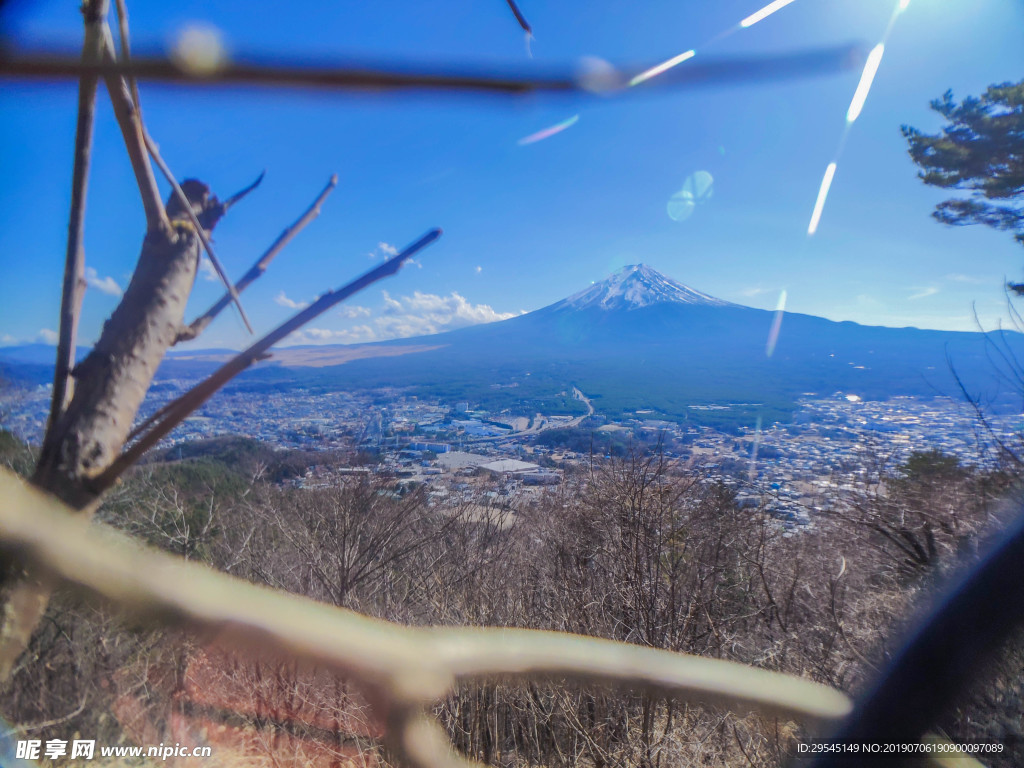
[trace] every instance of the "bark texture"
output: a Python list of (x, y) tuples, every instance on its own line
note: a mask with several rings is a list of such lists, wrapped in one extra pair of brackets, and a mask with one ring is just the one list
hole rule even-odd
[[(54, 426), (53, 448), (41, 456), (32, 482), (54, 494), (76, 509), (86, 508), (96, 497), (88, 481), (105, 470), (121, 451), (138, 410), (167, 349), (174, 343), (183, 325), (184, 312), (195, 279), (200, 253), (200, 241), (182, 206), (172, 197), (166, 207), (171, 229), (147, 233), (134, 275), (118, 307), (108, 320), (94, 349), (72, 372), (77, 384), (69, 407)], [(220, 205), (203, 183), (191, 179), (182, 185), (203, 227), (211, 230), (220, 214)]]

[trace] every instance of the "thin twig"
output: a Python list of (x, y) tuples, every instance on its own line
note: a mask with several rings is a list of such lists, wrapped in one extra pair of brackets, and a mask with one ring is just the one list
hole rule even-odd
[[(84, 277), (84, 238), (85, 212), (94, 128), (98, 78), (91, 73), (80, 78), (71, 199), (60, 317), (59, 336), (49, 419), (44, 442), (50, 449), (56, 433), (55, 426), (70, 400), (70, 375), (74, 365), (78, 323), (86, 285)], [(101, 28), (108, 11), (108, 0), (96, 0), (83, 6), (85, 18), (85, 36), (82, 53), (83, 62), (97, 61), (102, 54)]]
[[(235, 285), (235, 291), (239, 294), (265, 273), (270, 263), (297, 234), (319, 215), (323, 202), (336, 186), (339, 177), (333, 174), (328, 183), (308, 209), (293, 223), (287, 227), (268, 249)], [(231, 301), (231, 294), (226, 294), (201, 316), (194, 321), (182, 333), (178, 341), (193, 339), (200, 335), (211, 322)], [(233, 199), (224, 204), (230, 204)]]
[(209, 377), (195, 386), (163, 409), (163, 417), (158, 421), (101, 474), (92, 480), (91, 486), (97, 494), (110, 487), (125, 470), (132, 465), (148, 450), (199, 407), (226, 383), (264, 356), (271, 347), (327, 310), (384, 277), (395, 274), (406, 260), (441, 236), (442, 230), (435, 228), (391, 259), (337, 290), (327, 292), (311, 305), (298, 313), (229, 361)]
[(160, 155), (156, 144), (146, 129), (141, 114), (141, 102), (136, 79), (131, 73), (130, 38), (125, 0), (116, 0), (118, 16), (122, 58), (129, 71), (124, 78), (130, 87), (130, 97), (133, 109), (133, 121), (148, 152), (172, 188), (194, 228), (215, 269), (235, 304), (246, 327), (250, 334), (254, 332), (239, 298), (211, 244), (203, 226), (199, 221), (190, 202), (178, 183), (176, 178)]
[[(122, 59), (127, 65), (131, 65), (130, 40), (127, 10), (125, 0), (116, 0), (116, 7), (118, 20)], [(130, 74), (125, 76), (129, 85), (134, 105), (141, 119), (141, 103), (136, 78)]]
[(253, 183), (234, 194), (220, 204), (223, 213), (225, 213), (234, 205), (246, 196), (260, 185), (265, 176), (265, 170), (263, 170)]
[(523, 15), (514, 0), (506, 0), (517, 21), (521, 27), (527, 34), (532, 36), (532, 28)]
[[(145, 143), (143, 125), (122, 74), (131, 76), (132, 67), (117, 61), (111, 33), (108, 25), (104, 22), (102, 32), (103, 58), (94, 70), (104, 77), (115, 115), (119, 124), (136, 179), (145, 213), (149, 232), (170, 232), (170, 226), (149, 160)], [(124, 66), (124, 72), (116, 71)]]
[(8, 738), (15, 732), (26, 734), (51, 728), (69, 721), (78, 716), (85, 708), (88, 701), (88, 695), (84, 693), (78, 706), (74, 709), (59, 717), (43, 721), (18, 726), (17, 729), (11, 729), (4, 733), (0, 733), (0, 739)]
[[(355, 90), (418, 89), (495, 92), (515, 95), (539, 92), (590, 92), (593, 86), (577, 73), (555, 72), (542, 77), (535, 74), (480, 73), (479, 68), (446, 71), (427, 65), (400, 70), (381, 70), (369, 65), (333, 65), (307, 61), (285, 61), (278, 57), (264, 61), (254, 58), (226, 63), (214, 72), (200, 72), (184, 69), (171, 59), (159, 56), (134, 57), (130, 65), (111, 60), (87, 66), (72, 57), (53, 52), (21, 53), (13, 56), (0, 51), (0, 75), (52, 80), (80, 76), (83, 71), (93, 71), (103, 76), (121, 76), (129, 73), (140, 79), (218, 86), (247, 85), (270, 87), (304, 87)], [(864, 47), (860, 45), (843, 45), (829, 48), (804, 50), (786, 54), (695, 60), (667, 72), (649, 82), (655, 87), (717, 85), (824, 75), (859, 68), (864, 62)], [(647, 71), (649, 67), (619, 67), (624, 74), (615, 81), (624, 88), (632, 74)]]
[[(235, 289), (239, 294), (265, 272), (270, 263), (295, 235), (319, 215), (322, 204), (337, 184), (337, 176), (335, 173), (310, 207), (290, 226), (284, 230), (271, 246), (236, 284)], [(225, 294), (209, 310), (180, 332), (178, 341), (184, 341), (196, 338), (231, 301), (229, 294)], [(163, 417), (173, 405), (173, 401), (163, 406), (134, 428), (125, 442), (130, 442), (140, 435), (152, 424)], [(227, 206), (251, 190), (262, 178), (262, 174), (255, 184), (230, 198), (224, 205)]]
[(181, 188), (173, 174), (160, 155), (158, 147), (142, 126), (142, 134), (145, 145), (150, 155), (172, 188), (176, 196), (181, 204), (218, 275), (228, 291), (230, 298), (235, 304), (246, 327), (250, 334), (255, 333), (243, 307), (239, 296), (215, 252), (203, 226), (196, 215), (191, 203)]

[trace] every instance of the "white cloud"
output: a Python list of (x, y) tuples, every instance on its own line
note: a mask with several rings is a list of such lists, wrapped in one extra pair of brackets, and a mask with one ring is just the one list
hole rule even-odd
[(15, 344), (17, 340), (12, 336), (8, 334), (3, 334), (0, 338), (0, 345), (8, 345)]
[(341, 317), (348, 319), (355, 319), (361, 317), (369, 317), (371, 314), (371, 310), (367, 307), (355, 305), (351, 305), (347, 306), (343, 306), (338, 313)]
[(50, 329), (44, 329), (40, 329), (35, 338), (35, 342), (52, 345), (56, 345), (58, 341), (59, 337), (58, 333)]
[(912, 288), (917, 292), (907, 297), (910, 300), (916, 300), (932, 296), (940, 292), (940, 289), (936, 287), (926, 287), (922, 288)]
[(199, 271), (204, 281), (213, 282), (220, 282), (220, 278), (214, 266), (208, 257), (204, 254), (201, 259)]
[(508, 319), (524, 312), (497, 312), (488, 304), (473, 304), (457, 292), (444, 296), (416, 291), (410, 296), (394, 297), (382, 290), (384, 306), (376, 315), (368, 308), (355, 305), (342, 308), (337, 314), (347, 319), (367, 318), (367, 322), (341, 330), (309, 328), (297, 332), (290, 338), (297, 343), (359, 343), (432, 334), (477, 324), (493, 322)]
[(303, 309), (309, 306), (308, 302), (295, 301), (287, 297), (283, 290), (278, 293), (274, 300), (278, 305), (288, 308), (298, 310)]
[(318, 344), (339, 343), (354, 343), (376, 340), (376, 333), (370, 326), (362, 325), (348, 329), (336, 330), (317, 328), (306, 328), (298, 331), (290, 336), (290, 340), (300, 343)]
[(489, 304), (473, 304), (456, 292), (444, 296), (416, 291), (413, 295), (393, 298), (384, 290), (383, 295), (385, 305), (382, 316), (376, 318), (374, 322), (381, 338), (393, 338), (436, 333), (466, 326), (503, 320), (513, 317), (518, 313), (511, 312), (505, 313), (495, 311)]
[(482, 267), (478, 265), (478, 266), (475, 267), (475, 270), (476, 274), (480, 274), (482, 271)]
[(85, 271), (85, 278), (88, 286), (96, 289), (105, 294), (117, 297), (122, 295), (122, 290), (113, 277), (108, 276), (101, 279), (94, 268), (87, 267)]
[[(399, 249), (395, 246), (381, 240), (375, 249), (367, 254), (368, 258), (372, 260), (386, 260), (395, 256), (399, 253)], [(411, 258), (408, 263), (416, 263)]]

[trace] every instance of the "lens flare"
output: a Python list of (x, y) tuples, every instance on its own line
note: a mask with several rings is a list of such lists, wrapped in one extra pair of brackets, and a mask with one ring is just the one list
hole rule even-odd
[(579, 118), (577, 114), (553, 126), (549, 127), (518, 140), (517, 144), (521, 146), (531, 144), (546, 139), (563, 131), (577, 122)]
[(839, 146), (833, 161), (826, 169), (808, 227), (807, 233), (810, 237), (816, 232), (833, 178), (838, 160), (842, 157), (846, 141), (854, 123), (861, 113), (884, 54), (885, 44), (888, 40), (897, 18), (909, 5), (910, 0), (898, 0), (881, 40), (870, 52), (865, 62), (861, 76), (846, 115), (846, 122), (840, 137)]
[(682, 221), (688, 218), (693, 213), (697, 206), (705, 203), (713, 195), (713, 185), (714, 181), (712, 175), (708, 171), (699, 170), (689, 176), (685, 181), (682, 188), (671, 196), (667, 204), (667, 212), (670, 218), (676, 221)]
[(865, 64), (860, 80), (847, 113), (846, 119), (848, 123), (853, 123), (860, 114), (863, 107), (880, 64), (884, 51), (884, 44), (880, 42), (870, 53)]
[(674, 194), (669, 200), (666, 207), (668, 216), (674, 221), (683, 221), (689, 218), (697, 206), (690, 192), (682, 190)]
[(228, 56), (225, 48), (221, 31), (216, 27), (202, 23), (190, 23), (181, 29), (173, 43), (171, 55), (175, 62), (188, 72), (201, 75), (213, 75), (227, 62)]
[(605, 95), (623, 89), (625, 82), (624, 75), (620, 74), (612, 64), (602, 58), (593, 56), (585, 56), (580, 59), (576, 78), (578, 83), (584, 90), (597, 95)]
[(827, 167), (821, 183), (816, 201), (808, 228), (808, 235), (812, 235), (816, 232), (822, 213), (825, 202), (837, 167), (835, 162), (831, 162)]
[(770, 330), (766, 346), (766, 356), (770, 358), (773, 354), (776, 346), (781, 328), (787, 297), (787, 293), (784, 288), (780, 293), (777, 305)]
[(692, 58), (696, 55), (696, 51), (692, 49), (680, 54), (637, 75), (630, 80), (628, 85), (632, 87), (663, 73), (668, 70), (687, 60)]
[(776, 0), (758, 11), (742, 20), (739, 25), (744, 28), (748, 28), (774, 13), (795, 0)]

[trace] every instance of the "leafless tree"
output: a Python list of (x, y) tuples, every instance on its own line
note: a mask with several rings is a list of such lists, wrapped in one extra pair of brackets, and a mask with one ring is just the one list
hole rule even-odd
[[(133, 422), (165, 352), (178, 341), (196, 337), (223, 308), (233, 301), (248, 326), (238, 293), (265, 271), (269, 262), (296, 233), (319, 213), (321, 203), (336, 183), (334, 178), (306, 211), (266, 252), (236, 286), (229, 281), (210, 243), (209, 234), (224, 215), (256, 185), (222, 201), (197, 179), (176, 182), (142, 121), (139, 89), (130, 73), (83, 71), (80, 81), (71, 209), (57, 359), (50, 416), (32, 481), (84, 515), (92, 515), (101, 496), (138, 458), (232, 377), (266, 355), (270, 346), (335, 304), (378, 279), (396, 271), (407, 258), (441, 234), (434, 231), (380, 267), (338, 291), (328, 291), (317, 302), (259, 340), (207, 379), (133, 430)], [(105, 82), (135, 174), (147, 226), (134, 276), (88, 357), (74, 366), (78, 319), (85, 286), (83, 237), (95, 107), (100, 78)], [(0, 679), (6, 679), (42, 616), (48, 600), (49, 587), (13, 563), (7, 563), (0, 588)], [(108, 20), (108, 0), (90, 0), (84, 4), (85, 38), (82, 54), (82, 67), (116, 63), (130, 64), (127, 15), (123, 2), (118, 3), (121, 52), (117, 53)], [(201, 250), (207, 253), (228, 289), (225, 298), (191, 324), (185, 325), (184, 311), (195, 279)], [(151, 159), (174, 190), (166, 205), (160, 200)]]

